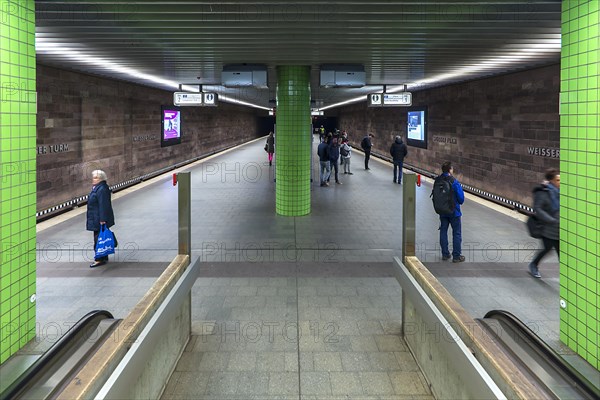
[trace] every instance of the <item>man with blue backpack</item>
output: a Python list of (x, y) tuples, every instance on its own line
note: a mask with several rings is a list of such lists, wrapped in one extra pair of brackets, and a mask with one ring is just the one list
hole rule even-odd
[[(452, 176), (453, 170), (451, 162), (447, 161), (442, 164), (442, 174), (435, 178), (431, 195), (434, 207), (436, 213), (440, 215), (440, 244), (442, 252), (442, 259), (445, 260), (452, 258), (452, 262), (456, 263), (465, 261), (465, 257), (461, 253), (462, 238), (461, 229), (461, 218), (462, 214), (459, 206), (464, 203), (464, 193), (461, 184)], [(452, 226), (453, 244), (452, 254), (450, 255), (448, 239), (448, 227)]]

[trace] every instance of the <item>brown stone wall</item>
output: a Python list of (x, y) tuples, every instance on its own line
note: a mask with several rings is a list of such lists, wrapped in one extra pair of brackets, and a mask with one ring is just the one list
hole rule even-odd
[(37, 125), (37, 209), (41, 210), (89, 193), (91, 173), (94, 169), (106, 170), (111, 186), (213, 151), (245, 142), (263, 134), (258, 132), (257, 124), (259, 113), (254, 109), (220, 102), (218, 107), (182, 107), (182, 144), (161, 148), (160, 144), (161, 126), (161, 105), (172, 105), (172, 92), (137, 85), (58, 69), (38, 64), (37, 71), (38, 104)]
[[(446, 160), (452, 161), (455, 168), (455, 174), (462, 183), (514, 200), (530, 205), (532, 201), (531, 190), (532, 186), (542, 180), (545, 168), (559, 167), (559, 158), (528, 154), (531, 148), (559, 149), (559, 64), (440, 88), (413, 92), (413, 106), (428, 106), (428, 149), (423, 149), (410, 146), (406, 163), (433, 173), (439, 173), (441, 164)], [(367, 131), (375, 134), (375, 151), (389, 156), (389, 148), (395, 135), (400, 134), (406, 142), (407, 109), (398, 107), (391, 108), (368, 108), (364, 102), (339, 109), (339, 127), (350, 131), (356, 146)]]

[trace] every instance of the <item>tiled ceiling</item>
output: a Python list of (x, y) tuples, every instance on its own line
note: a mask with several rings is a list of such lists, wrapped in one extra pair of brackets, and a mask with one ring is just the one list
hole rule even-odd
[[(385, 83), (388, 92), (397, 91), (406, 86), (411, 91), (560, 62), (560, 0), (496, 1), (475, 2), (465, 1), (296, 1), (292, 3), (266, 0), (261, 2), (241, 1), (214, 2), (198, 1), (99, 1), (62, 1), (36, 0), (36, 41), (38, 61), (42, 63), (176, 91), (179, 84), (202, 83), (204, 91), (214, 91), (225, 97), (269, 108), (274, 106), (276, 83), (276, 65), (311, 65), (313, 106), (324, 108), (380, 91)], [(269, 89), (227, 88), (220, 86), (223, 65), (240, 63), (263, 64), (268, 67)], [(361, 64), (365, 68), (367, 86), (360, 88), (319, 88), (319, 69), (321, 64)]]

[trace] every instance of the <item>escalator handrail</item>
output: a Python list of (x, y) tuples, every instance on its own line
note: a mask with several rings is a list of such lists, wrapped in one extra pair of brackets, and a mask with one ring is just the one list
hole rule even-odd
[(99, 318), (104, 319), (114, 319), (113, 315), (108, 311), (104, 310), (93, 310), (84, 316), (76, 323), (47, 350), (9, 386), (0, 394), (0, 400), (11, 399), (15, 398), (37, 374), (59, 354), (65, 349), (74, 338), (92, 323)]
[(484, 319), (501, 319), (508, 322), (535, 345), (537, 349), (543, 353), (547, 360), (565, 376), (572, 380), (578, 388), (582, 389), (591, 398), (600, 398), (600, 389), (595, 386), (577, 370), (568, 363), (553, 349), (549, 346), (530, 328), (517, 317), (513, 314), (504, 310), (490, 310), (484, 317)]

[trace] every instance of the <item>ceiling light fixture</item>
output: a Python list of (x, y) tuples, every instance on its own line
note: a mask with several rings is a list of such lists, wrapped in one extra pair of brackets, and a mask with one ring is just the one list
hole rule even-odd
[[(180, 83), (165, 79), (152, 75), (141, 72), (133, 68), (125, 67), (119, 65), (113, 61), (98, 57), (84, 54), (82, 51), (67, 47), (64, 47), (59, 44), (46, 41), (43, 37), (36, 36), (36, 53), (47, 53), (60, 56), (71, 60), (75, 62), (86, 64), (98, 67), (130, 77), (134, 78), (137, 80), (142, 79), (161, 86), (175, 90), (180, 90)], [(219, 94), (219, 101), (223, 101), (252, 107), (267, 110), (270, 108), (235, 99), (228, 96)], [(192, 86), (182, 85), (181, 89), (188, 91), (198, 91)]]
[[(409, 90), (424, 89), (428, 86), (446, 80), (469, 75), (470, 73), (501, 66), (537, 57), (540, 53), (556, 52), (560, 52), (561, 48), (561, 41), (559, 37), (546, 43), (532, 44), (527, 48), (521, 49), (510, 54), (502, 56), (457, 69), (451, 72), (434, 76), (430, 78), (420, 80), (408, 85)], [(323, 107), (318, 110), (325, 110), (353, 103), (366, 101), (366, 97), (363, 93), (361, 96)], [(405, 91), (408, 86), (404, 84), (390, 87), (388, 86), (386, 92), (391, 93)]]

